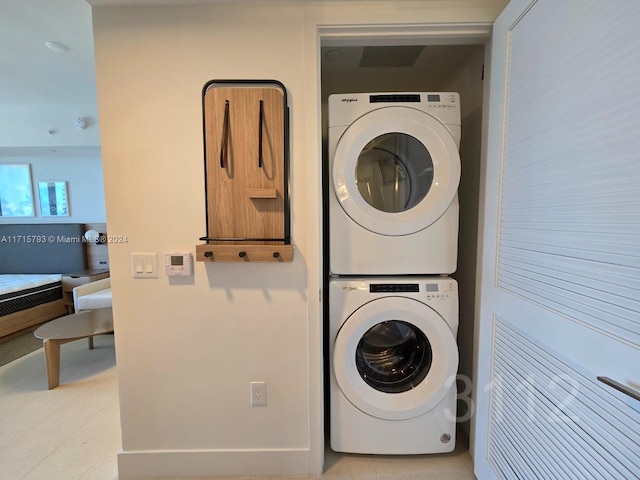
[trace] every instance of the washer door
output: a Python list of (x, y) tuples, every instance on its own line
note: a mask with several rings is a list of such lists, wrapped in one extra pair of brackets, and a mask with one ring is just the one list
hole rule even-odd
[(404, 297), (384, 297), (370, 302), (357, 309), (345, 322), (337, 334), (333, 354), (333, 369), (340, 390), (353, 405), (368, 415), (387, 420), (404, 420), (424, 414), (438, 405), (455, 385), (455, 377), (458, 365), (458, 353), (455, 338), (445, 320), (428, 306), (418, 301)]
[(443, 124), (429, 114), (410, 107), (391, 106), (378, 109), (361, 116), (347, 128), (338, 142), (333, 160), (332, 171), (334, 193), (345, 212), (352, 220), (367, 230), (383, 235), (397, 236), (415, 233), (431, 225), (445, 212), (456, 194), (460, 178), (460, 159), (457, 147), (450, 133)]

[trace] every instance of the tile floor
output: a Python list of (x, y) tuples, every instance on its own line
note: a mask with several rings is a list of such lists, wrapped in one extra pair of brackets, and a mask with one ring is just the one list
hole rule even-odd
[[(61, 386), (51, 391), (46, 389), (47, 382), (43, 349), (38, 350), (0, 368), (0, 480), (118, 480), (116, 455), (120, 449), (120, 431), (113, 336), (96, 337), (94, 351), (88, 350), (86, 340), (62, 345)], [(455, 451), (446, 455), (397, 457), (338, 454), (327, 449), (325, 460), (325, 473), (320, 477), (293, 477), (298, 479), (365, 480), (474, 480), (472, 461), (464, 444)]]

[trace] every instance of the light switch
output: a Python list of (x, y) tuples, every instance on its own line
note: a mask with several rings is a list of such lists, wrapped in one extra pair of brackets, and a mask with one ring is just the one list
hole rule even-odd
[(131, 253), (132, 277), (135, 278), (158, 278), (157, 253), (153, 252), (143, 252), (139, 253)]

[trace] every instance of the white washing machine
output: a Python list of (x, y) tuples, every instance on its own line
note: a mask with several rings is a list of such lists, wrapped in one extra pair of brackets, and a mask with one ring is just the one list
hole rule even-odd
[(330, 354), (330, 444), (333, 451), (369, 454), (427, 454), (453, 451), (455, 444), (456, 414), (456, 376), (458, 364), (456, 337), (458, 322), (458, 294), (456, 281), (448, 277), (379, 277), (335, 279), (330, 282), (329, 298), (330, 302), (329, 348)]
[(329, 197), (330, 272), (337, 275), (416, 274), (448, 274), (456, 271), (459, 209), (457, 192), (460, 178), (459, 146), (461, 131), (459, 94), (450, 92), (424, 93), (337, 94), (329, 96), (328, 115), (329, 127), (328, 134), (329, 172), (332, 190)]

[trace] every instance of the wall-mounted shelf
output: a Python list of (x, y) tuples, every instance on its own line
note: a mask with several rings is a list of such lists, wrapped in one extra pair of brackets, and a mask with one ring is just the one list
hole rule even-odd
[(248, 245), (244, 246), (236, 245), (196, 245), (196, 261), (207, 262), (291, 262), (293, 259), (293, 245)]
[(290, 234), (290, 214), (288, 184), (288, 113), (286, 88), (280, 82), (269, 80), (214, 80), (206, 83), (203, 89), (203, 119), (205, 154), (205, 177), (207, 234), (201, 238), (206, 244), (196, 246), (196, 261), (211, 262), (292, 261), (293, 255)]

